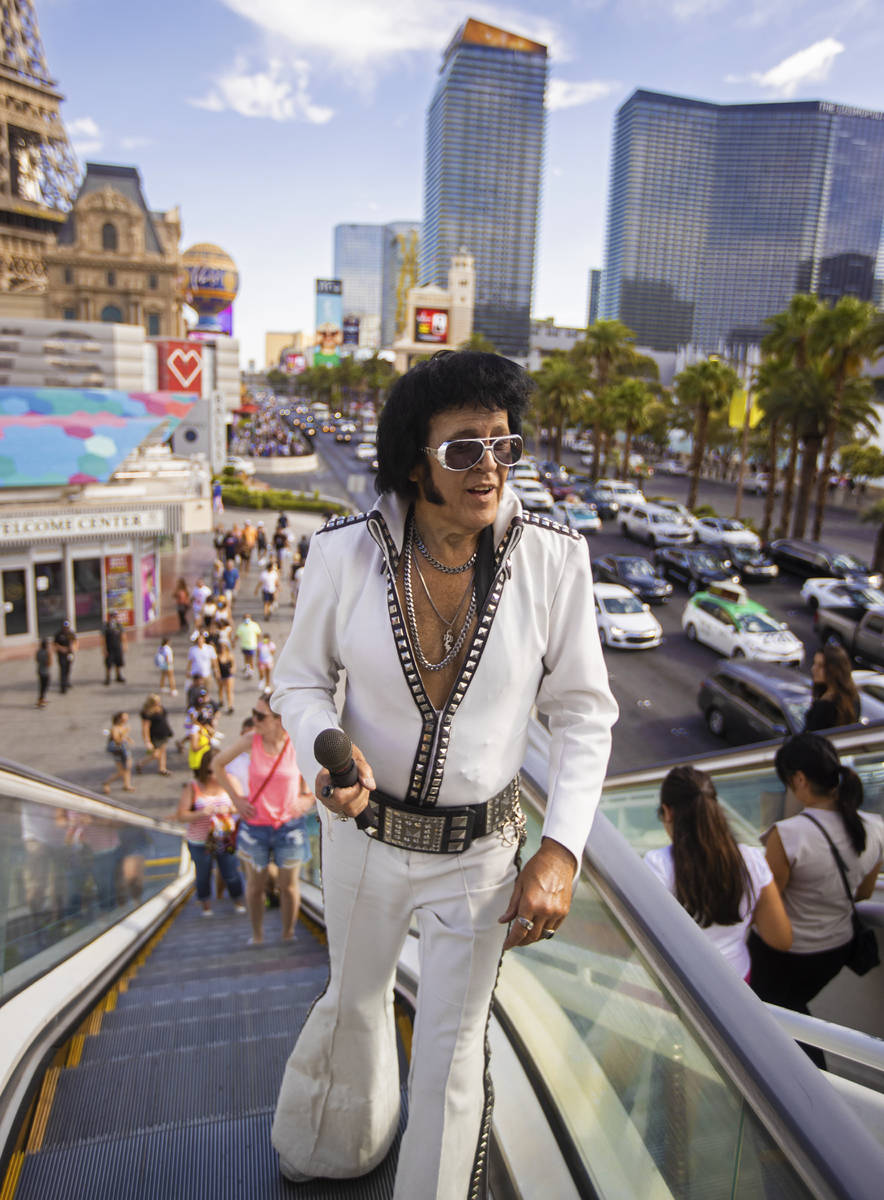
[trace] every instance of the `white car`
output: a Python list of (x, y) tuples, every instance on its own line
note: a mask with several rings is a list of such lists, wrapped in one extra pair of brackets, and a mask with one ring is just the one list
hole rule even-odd
[(356, 446), (355, 455), (358, 461), (363, 462), (370, 462), (377, 456), (377, 450), (375, 444), (367, 441), (363, 441)]
[(536, 482), (540, 482), (540, 475), (537, 467), (533, 460), (523, 458), (509, 469), (509, 479), (510, 483), (526, 480)]
[(693, 530), (698, 520), (685, 505), (677, 501), (663, 497), (653, 499), (651, 502), (659, 508), (663, 508), (681, 517), (684, 522)]
[[(770, 475), (766, 472), (753, 472), (747, 474), (744, 480), (744, 491), (758, 496), (768, 494), (770, 487)], [(777, 497), (783, 492), (783, 483), (779, 478), (775, 484), (774, 493)]]
[(745, 658), (800, 666), (804, 658), (804, 645), (785, 624), (779, 621), (760, 605), (749, 600), (745, 590), (738, 584), (711, 585), (709, 591), (697, 593), (689, 600), (682, 614), (682, 627), (690, 640), (701, 642), (721, 654), (731, 658)]
[(543, 485), (536, 481), (528, 479), (516, 479), (510, 483), (513, 490), (526, 510), (534, 512), (543, 512), (550, 513), (555, 503), (552, 495)]
[(646, 498), (639, 488), (632, 484), (625, 481), (613, 479), (600, 479), (595, 486), (612, 492), (619, 504), (647, 504)]
[(669, 459), (656, 464), (654, 469), (656, 474), (663, 474), (671, 476), (685, 476), (687, 473), (687, 467), (682, 463), (677, 460)]
[(643, 503), (626, 503), (621, 505), (618, 519), (621, 532), (645, 542), (652, 547), (667, 545), (689, 545), (693, 540), (693, 530), (680, 516), (653, 504)]
[(241, 456), (233, 455), (227, 457), (225, 466), (233, 470), (237, 473), (249, 476), (254, 476), (256, 472), (256, 468), (254, 462)]
[(620, 585), (607, 583), (595, 583), (594, 590), (595, 611), (600, 638), (603, 645), (614, 648), (637, 649), (650, 649), (660, 645), (662, 638), (662, 627), (650, 610), (648, 605), (640, 601), (636, 595), (627, 588)]
[(694, 529), (698, 542), (722, 546), (737, 545), (759, 550), (761, 546), (761, 541), (757, 534), (748, 529), (739, 521), (733, 519), (704, 517), (697, 519)]
[(813, 577), (807, 579), (801, 589), (801, 598), (812, 612), (819, 608), (836, 607), (884, 607), (884, 592), (859, 582), (827, 577)]
[(559, 502), (554, 505), (551, 515), (555, 521), (582, 534), (598, 532), (601, 528), (601, 521), (597, 510), (594, 505), (581, 502)]

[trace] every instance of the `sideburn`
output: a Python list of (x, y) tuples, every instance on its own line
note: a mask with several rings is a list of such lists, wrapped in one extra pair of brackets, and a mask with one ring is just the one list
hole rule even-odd
[(432, 479), (430, 469), (425, 459), (418, 464), (416, 482), (422, 496), (427, 502), (442, 507), (446, 502), (444, 496), (436, 489)]

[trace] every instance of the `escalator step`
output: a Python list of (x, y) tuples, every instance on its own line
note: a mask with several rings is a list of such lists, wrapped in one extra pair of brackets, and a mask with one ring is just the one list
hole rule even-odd
[[(251, 994), (262, 991), (265, 985), (274, 987), (287, 980), (294, 980), (292, 970), (282, 970), (261, 976), (261, 985), (256, 985), (255, 973), (246, 973), (233, 978), (207, 978), (193, 979), (183, 983), (169, 982), (152, 986), (142, 978), (127, 991), (118, 996), (117, 1005), (120, 1009), (143, 1008), (170, 1002), (203, 999), (208, 1000), (222, 992)], [(322, 965), (314, 975), (314, 993), (321, 991), (328, 976), (328, 965)]]
[[(263, 978), (261, 987), (245, 991), (228, 991), (222, 981), (218, 981), (211, 996), (182, 999), (179, 995), (152, 1002), (151, 1022), (162, 1023), (177, 1020), (188, 1021), (221, 1015), (229, 1016), (233, 1021), (242, 1013), (248, 1013), (258, 1009), (282, 1007), (289, 1003), (309, 1002), (322, 988), (327, 974), (327, 967), (318, 973), (312, 972), (305, 979), (299, 974), (282, 976), (282, 982), (267, 986)], [(136, 1001), (137, 994), (127, 993), (117, 998), (117, 1005), (112, 1011), (104, 1013), (101, 1028), (102, 1032), (127, 1028), (145, 1019), (141, 1003), (124, 1004), (131, 994)]]
[(271, 1110), (237, 1118), (205, 1121), (133, 1133), (111, 1140), (96, 1140), (73, 1147), (48, 1149), (25, 1157), (15, 1200), (44, 1200), (48, 1197), (62, 1197), (66, 1200), (212, 1200), (387, 1200), (392, 1196), (399, 1141), (405, 1118), (404, 1095), (399, 1135), (385, 1161), (370, 1174), (354, 1180), (318, 1180), (310, 1184), (290, 1185), (279, 1175), (277, 1159), (270, 1144)]
[(286, 1061), (294, 1041), (294, 1031), (280, 1036), (199, 1046), (172, 1053), (161, 1051), (145, 1055), (136, 1063), (132, 1060), (92, 1063), (61, 1071), (43, 1143), (46, 1147), (158, 1128), (170, 1128), (190, 1121), (225, 1118), (256, 1113), (274, 1106)]
[(272, 1008), (260, 1004), (248, 1012), (238, 1013), (234, 1022), (230, 1013), (206, 1014), (186, 1020), (139, 1022), (131, 1027), (122, 1027), (112, 1031), (102, 1027), (99, 1036), (86, 1037), (80, 1065), (128, 1059), (140, 1059), (147, 1054), (160, 1051), (171, 1052), (228, 1043), (234, 1028), (239, 1041), (286, 1035), (294, 1042), (296, 1034), (305, 1020), (311, 1001), (299, 1004), (292, 1002)]

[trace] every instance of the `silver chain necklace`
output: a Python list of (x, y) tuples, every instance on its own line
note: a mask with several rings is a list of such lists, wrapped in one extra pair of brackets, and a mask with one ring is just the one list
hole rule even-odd
[(446, 574), (460, 574), (465, 572), (475, 565), (477, 558), (477, 550), (475, 550), (468, 560), (460, 566), (454, 567), (443, 564), (432, 555), (424, 543), (417, 529), (416, 524), (412, 517), (413, 540), (423, 557), (437, 570)]
[(477, 607), (474, 586), (468, 589), (473, 594), (464, 621), (457, 638), (449, 645), (451, 630), (447, 630), (445, 639), (446, 653), (441, 661), (434, 663), (427, 659), (421, 646), (418, 632), (412, 587), (411, 566), (414, 555), (414, 525), (412, 520), (409, 524), (406, 540), (403, 568), (403, 587), (405, 595), (406, 618), (416, 656), (421, 667), (426, 670), (437, 671), (444, 669), (453, 661), (463, 645)]
[(453, 617), (448, 620), (441, 614), (433, 599), (416, 557), (412, 553), (412, 561), (425, 594), (436, 616), (445, 629), (443, 637), (443, 645), (446, 652), (450, 651), (454, 640), (452, 628), (460, 615), (473, 582), (468, 581)]

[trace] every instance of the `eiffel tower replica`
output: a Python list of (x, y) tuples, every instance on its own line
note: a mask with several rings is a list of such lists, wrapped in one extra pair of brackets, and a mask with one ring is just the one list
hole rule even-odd
[(76, 194), (78, 168), (59, 112), (62, 97), (48, 70), (33, 2), (29, 0), (0, 0), (0, 192), (0, 311), (13, 312), (16, 306), (12, 296), (22, 296), (22, 311), (30, 307), (24, 297), (46, 291), (45, 250), (55, 244), (56, 231), (65, 220)]

